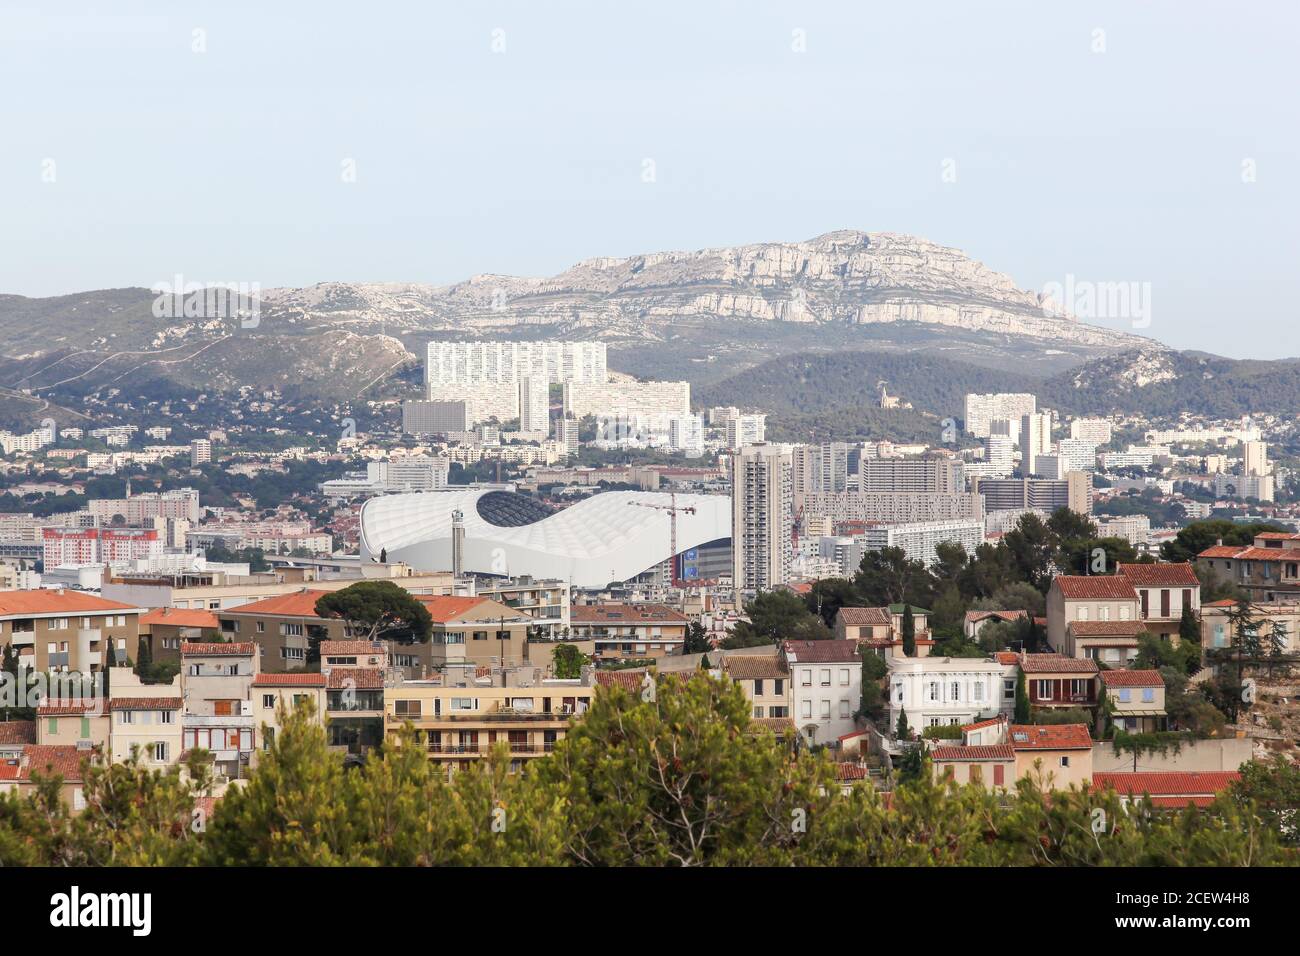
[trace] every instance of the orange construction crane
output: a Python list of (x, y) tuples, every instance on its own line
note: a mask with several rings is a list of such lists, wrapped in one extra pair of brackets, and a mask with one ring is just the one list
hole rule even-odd
[(677, 507), (675, 493), (670, 493), (670, 505), (661, 505), (637, 501), (629, 501), (629, 505), (644, 507), (669, 513), (670, 523), (671, 578), (673, 587), (680, 587), (681, 583), (678, 572), (677, 553), (677, 513), (696, 514), (696, 509), (692, 506)]

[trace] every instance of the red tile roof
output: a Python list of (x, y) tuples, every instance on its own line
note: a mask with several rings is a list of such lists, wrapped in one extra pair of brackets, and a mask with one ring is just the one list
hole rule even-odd
[(256, 644), (252, 642), (181, 642), (181, 656), (189, 655), (196, 656), (253, 656), (256, 652)]
[(1068, 623), (1067, 627), (1075, 636), (1082, 637), (1107, 636), (1125, 636), (1134, 637), (1146, 629), (1144, 623), (1138, 619), (1128, 621), (1073, 621)]
[(275, 596), (221, 610), (222, 616), (233, 615), (275, 616), (319, 618), (315, 611), (316, 601), (331, 591), (303, 589), (295, 592)]
[(865, 780), (868, 776), (868, 768), (856, 764), (841, 762), (835, 764), (835, 772), (837, 780), (844, 781)]
[(995, 617), (1003, 621), (1014, 621), (1025, 617), (1027, 612), (1023, 610), (986, 610), (984, 611), (967, 611), (965, 615), (965, 623), (972, 623)]
[(139, 612), (139, 608), (134, 605), (108, 600), (88, 593), (70, 590), (35, 589), (30, 590), (0, 591), (0, 617), (15, 615), (38, 614), (79, 613), (116, 611)]
[(686, 624), (690, 621), (685, 615), (665, 605), (659, 604), (607, 604), (591, 605), (573, 604), (571, 608), (571, 623), (603, 623), (624, 624), (655, 623)]
[(1168, 771), (1164, 772), (1102, 772), (1093, 774), (1093, 787), (1097, 789), (1112, 788), (1121, 793), (1132, 795), (1148, 794), (1157, 797), (1213, 795), (1228, 788), (1231, 783), (1240, 779), (1240, 773), (1235, 771)]
[(293, 686), (326, 687), (326, 679), (324, 675), (319, 673), (284, 673), (282, 674), (260, 674), (252, 683), (252, 687), (289, 687)]
[(1236, 607), (1238, 602), (1232, 599), (1223, 599), (1215, 601), (1203, 603), (1201, 607), (1206, 608), (1212, 607), (1221, 608)]
[(36, 740), (36, 726), (35, 721), (20, 721), (6, 721), (0, 722), (0, 745), (34, 744)]
[(1013, 750), (1042, 750), (1091, 749), (1093, 744), (1086, 724), (1074, 724), (1042, 725), (1011, 725), (1008, 732), (1008, 740)]
[(1280, 548), (1258, 547), (1251, 546), (1243, 547), (1225, 545), (1208, 548), (1198, 554), (1198, 558), (1227, 558), (1241, 560), (1254, 560), (1284, 562), (1293, 562), (1300, 561), (1300, 550), (1288, 548)]
[(848, 663), (861, 661), (861, 653), (858, 640), (843, 640), (797, 641), (784, 641), (783, 645), (786, 655), (800, 664), (811, 663)]
[(1007, 720), (1007, 716), (1000, 716), (960, 726), (960, 730), (966, 731), (996, 726)]
[(997, 651), (993, 656), (1000, 664), (1007, 665), (1015, 665), (1020, 663), (1020, 657), (1016, 652), (1010, 651)]
[(1232, 545), (1216, 545), (1208, 548), (1198, 554), (1198, 558), (1233, 558), (1244, 549), (1240, 546)]
[(1051, 673), (1096, 673), (1099, 669), (1095, 661), (1084, 658), (1071, 658), (1059, 654), (1045, 653), (1043, 654), (1026, 654), (1020, 664), (1025, 674)]
[(734, 655), (725, 657), (723, 661), (723, 668), (733, 680), (776, 679), (788, 678), (789, 671), (780, 657), (773, 655)]
[(93, 698), (61, 699), (48, 699), (42, 702), (37, 708), (37, 717), (80, 716), (90, 713), (97, 715), (103, 713), (107, 710), (105, 698)]
[(365, 690), (382, 689), (384, 685), (384, 672), (376, 668), (358, 668), (348, 667), (331, 669), (327, 677), (327, 685), (329, 689), (348, 689)]
[(1155, 670), (1104, 670), (1099, 673), (1103, 684), (1109, 687), (1164, 687), (1164, 682), (1159, 672)]
[(488, 600), (482, 597), (439, 596), (414, 595), (428, 610), (434, 622), (444, 624), (458, 619), (466, 613)]
[(620, 687), (630, 692), (639, 691), (644, 677), (647, 672), (645, 669), (621, 669), (617, 670), (597, 670), (594, 675), (598, 685), (604, 687)]
[(1053, 579), (1053, 585), (1058, 587), (1063, 596), (1070, 600), (1108, 600), (1137, 599), (1137, 595), (1131, 581), (1118, 575), (1074, 576), (1062, 575)]
[(182, 698), (176, 697), (115, 697), (110, 699), (110, 709), (114, 711), (161, 710), (179, 710), (183, 704)]
[(841, 607), (837, 615), (838, 621), (848, 626), (889, 626), (891, 622), (891, 617), (886, 607)]
[(321, 640), (320, 645), (320, 654), (322, 658), (329, 656), (355, 656), (378, 655), (386, 654), (388, 648), (381, 642), (371, 642), (359, 640)]
[(1010, 744), (996, 744), (994, 745), (945, 746), (934, 748), (930, 754), (932, 760), (937, 762), (952, 761), (1008, 761), (1014, 759), (1014, 750)]
[(158, 625), (215, 629), (219, 629), (219, 620), (213, 612), (200, 609), (180, 609), (167, 607), (153, 609), (140, 618), (140, 626), (147, 627)]
[(64, 782), (79, 782), (83, 779), (82, 762), (89, 759), (89, 753), (78, 749), (75, 745), (30, 745), (24, 748), (18, 780), (30, 780), (34, 772), (47, 777), (56, 773), (63, 778)]
[(1199, 587), (1199, 580), (1189, 562), (1168, 564), (1118, 563), (1118, 573), (1132, 582), (1135, 586), (1186, 587)]

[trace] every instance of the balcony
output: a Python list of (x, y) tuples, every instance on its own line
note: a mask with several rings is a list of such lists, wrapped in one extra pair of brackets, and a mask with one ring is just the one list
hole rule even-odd
[(552, 753), (556, 745), (555, 741), (532, 743), (525, 743), (504, 741), (488, 744), (485, 740), (475, 744), (445, 743), (429, 743), (426, 748), (429, 754), (437, 756), (451, 756), (484, 757), (490, 754), (491, 750), (499, 743), (508, 743), (510, 755), (542, 755)]
[(182, 723), (185, 728), (212, 727), (235, 728), (246, 728), (253, 729), (256, 725), (256, 718), (252, 715), (196, 715), (186, 714), (183, 718)]

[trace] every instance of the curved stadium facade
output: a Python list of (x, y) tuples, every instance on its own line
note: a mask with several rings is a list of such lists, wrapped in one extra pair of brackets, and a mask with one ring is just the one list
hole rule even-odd
[[(645, 505), (668, 507), (670, 495), (652, 492), (602, 492), (559, 511), (526, 495), (498, 490), (466, 489), (375, 497), (365, 502), (359, 519), (362, 560), (386, 554), (389, 561), (401, 561), (425, 571), (452, 568), (452, 513), (461, 511), (464, 531), (463, 571), (470, 573), (564, 579), (581, 588), (599, 588), (611, 582), (633, 579), (671, 557), (669, 513)], [(679, 513), (677, 524), (677, 552), (688, 554), (708, 545), (725, 544), (731, 534), (731, 498), (724, 496), (677, 494), (677, 509), (694, 508), (694, 514)]]

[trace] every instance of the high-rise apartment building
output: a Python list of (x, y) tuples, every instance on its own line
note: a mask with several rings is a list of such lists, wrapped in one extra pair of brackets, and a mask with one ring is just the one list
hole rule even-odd
[(195, 467), (212, 461), (212, 449), (211, 442), (207, 439), (193, 439), (190, 444), (191, 467)]
[(1061, 460), (1064, 471), (1071, 471), (1090, 472), (1095, 471), (1097, 462), (1097, 444), (1088, 438), (1063, 438), (1058, 442), (1057, 454)]
[(1055, 480), (1023, 478), (1019, 479), (1000, 479), (978, 478), (973, 482), (974, 490), (983, 496), (985, 512), (1006, 511), (1040, 510), (1050, 513), (1064, 507), (1081, 514), (1089, 514), (1091, 510), (1091, 475), (1081, 472), (1068, 472), (1064, 479)]
[(755, 444), (741, 449), (732, 458), (732, 526), (733, 582), (737, 590), (751, 593), (774, 588), (788, 581), (792, 557), (792, 538), (793, 522), (791, 456), (787, 449), (779, 445)]
[(967, 394), (965, 398), (965, 428), (968, 433), (981, 438), (990, 436), (991, 424), (994, 420), (1005, 420), (1017, 422), (1025, 415), (1036, 413), (1037, 409), (1035, 396), (1028, 393), (989, 393), (987, 394)]
[(1105, 418), (1078, 418), (1071, 421), (1070, 426), (1070, 438), (1097, 446), (1103, 446), (1110, 443), (1112, 436), (1112, 424), (1110, 420)]
[(1036, 458), (1041, 455), (1048, 455), (1051, 450), (1051, 419), (1049, 415), (1036, 413), (1023, 415), (1020, 421), (1019, 442), (1021, 457), (1021, 473), (1024, 478), (1036, 474)]
[(726, 419), (727, 446), (729, 450), (735, 451), (747, 445), (765, 442), (765, 414), (739, 414)]
[(608, 380), (605, 343), (596, 341), (532, 341), (528, 342), (473, 341), (469, 342), (431, 342), (428, 347), (425, 381), (431, 386), (493, 384), (514, 384), (527, 376), (549, 383), (581, 382), (602, 384)]
[(518, 384), (519, 402), (519, 428), (521, 432), (549, 433), (549, 382), (540, 376), (531, 374), (520, 379)]
[(448, 435), (467, 432), (471, 424), (467, 402), (463, 400), (449, 400), (447, 401), (405, 401), (402, 406), (403, 432), (416, 437), (434, 435)]
[(1244, 475), (1253, 476), (1261, 476), (1270, 474), (1270, 467), (1267, 452), (1267, 443), (1260, 441), (1247, 441), (1242, 443), (1242, 471)]
[[(953, 493), (964, 491), (963, 471), (961, 462), (947, 458), (878, 458), (862, 460), (859, 466), (858, 487), (863, 492), (883, 492), (916, 493), (923, 492)], [(826, 488), (819, 490), (834, 491), (839, 489)]]

